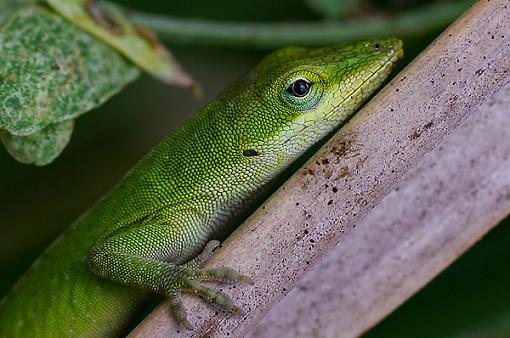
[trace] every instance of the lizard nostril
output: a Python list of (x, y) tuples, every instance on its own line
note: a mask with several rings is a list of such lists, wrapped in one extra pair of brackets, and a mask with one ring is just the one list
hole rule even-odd
[(380, 42), (374, 42), (372, 46), (375, 51), (378, 51), (382, 49), (383, 47), (384, 49), (384, 45)]

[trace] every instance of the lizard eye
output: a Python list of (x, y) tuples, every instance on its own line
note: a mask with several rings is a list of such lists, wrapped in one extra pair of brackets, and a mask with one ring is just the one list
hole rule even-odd
[(296, 97), (303, 97), (307, 95), (310, 89), (311, 85), (311, 83), (303, 79), (299, 79), (290, 84), (290, 85), (287, 90), (290, 94)]
[(285, 73), (276, 84), (279, 87), (277, 92), (286, 106), (295, 112), (305, 112), (316, 108), (322, 97), (325, 89), (325, 84), (326, 80), (320, 75), (307, 69), (300, 68), (291, 73)]

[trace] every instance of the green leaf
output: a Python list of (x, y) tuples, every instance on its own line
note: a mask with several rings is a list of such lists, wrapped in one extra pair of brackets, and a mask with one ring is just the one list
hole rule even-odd
[[(15, 136), (28, 136), (39, 132), (48, 126), (72, 119), (100, 105), (139, 75), (139, 70), (110, 47), (82, 30), (44, 6), (30, 5), (14, 12), (5, 22), (0, 29), (0, 98), (0, 129)], [(47, 161), (39, 158), (54, 158), (62, 150), (55, 145), (65, 145), (64, 138), (56, 135), (50, 137), (48, 133), (52, 130), (62, 133), (61, 129), (46, 129), (40, 137), (53, 140), (54, 147), (41, 143), (41, 156), (37, 155), (36, 147), (37, 143), (30, 139), (19, 138), (15, 142), (4, 135), (2, 138), (10, 153), (23, 153), (23, 162), (42, 163)], [(19, 145), (23, 140), (30, 140), (26, 148)], [(54, 156), (48, 156), (49, 148), (54, 149)], [(23, 147), (31, 151), (20, 151)], [(29, 153), (34, 158), (28, 159)]]
[(188, 87), (193, 86), (193, 80), (181, 67), (169, 51), (158, 41), (156, 36), (151, 32), (135, 25), (126, 20), (122, 14), (119, 7), (108, 3), (98, 3), (93, 0), (46, 0), (50, 5), (59, 13), (78, 26), (97, 37), (116, 49), (141, 68), (166, 83)]
[(55, 158), (59, 156), (69, 141), (73, 130), (74, 120), (68, 120), (62, 122), (49, 125), (40, 131), (27, 136), (16, 136), (4, 131), (0, 130), (0, 137), (10, 154), (18, 161), (27, 164), (33, 164), (41, 166), (51, 163)]
[(38, 0), (0, 0), (0, 24), (2, 24), (13, 12), (21, 7), (23, 7), (34, 3)]

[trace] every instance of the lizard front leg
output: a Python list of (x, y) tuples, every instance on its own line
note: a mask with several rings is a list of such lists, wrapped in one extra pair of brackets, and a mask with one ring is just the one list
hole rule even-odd
[(88, 261), (91, 270), (104, 278), (126, 285), (142, 288), (166, 296), (170, 302), (172, 312), (179, 324), (190, 330), (192, 329), (181, 301), (181, 292), (188, 292), (201, 296), (208, 301), (219, 305), (234, 313), (238, 314), (242, 311), (233, 304), (229, 297), (222, 292), (200, 285), (201, 281), (213, 281), (220, 282), (235, 281), (249, 284), (250, 279), (228, 268), (221, 268), (205, 270), (199, 268), (212, 253), (215, 248), (219, 245), (219, 241), (209, 241), (201, 254), (193, 257), (204, 245), (207, 241), (207, 231), (198, 231), (207, 227), (204, 219), (192, 211), (182, 210), (168, 217), (163, 216), (146, 224), (135, 226), (131, 226), (113, 235), (91, 249)]

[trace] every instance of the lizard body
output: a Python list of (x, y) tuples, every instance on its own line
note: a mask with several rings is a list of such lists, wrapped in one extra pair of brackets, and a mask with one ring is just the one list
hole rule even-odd
[(153, 294), (158, 293), (169, 298), (175, 318), (186, 328), (191, 328), (180, 301), (181, 292), (192, 292), (233, 312), (240, 311), (225, 294), (200, 285), (201, 280), (247, 282), (247, 278), (228, 268), (205, 270), (197, 267), (218, 243), (209, 241), (225, 230), (265, 185), (314, 144), (323, 138), (356, 110), (387, 76), (402, 54), (401, 41), (394, 39), (374, 40), (317, 49), (290, 47), (273, 52), (256, 67), (233, 84), (180, 128), (170, 135), (137, 164), (113, 190), (69, 227), (38, 259), (0, 303), (0, 337), (101, 337), (122, 335)]

